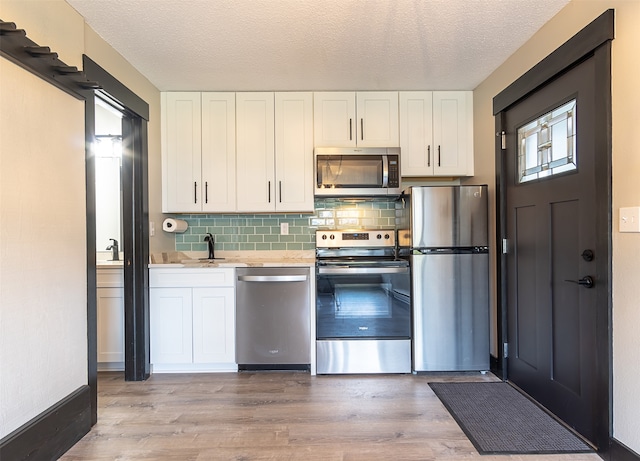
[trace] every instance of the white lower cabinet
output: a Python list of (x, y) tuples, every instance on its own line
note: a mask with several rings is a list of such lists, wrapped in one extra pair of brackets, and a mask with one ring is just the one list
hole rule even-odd
[(192, 297), (193, 303), (193, 362), (198, 363), (228, 363), (235, 362), (235, 292), (233, 286), (224, 288), (194, 288)]
[(233, 284), (234, 268), (216, 269), (175, 269), (151, 268), (150, 273), (150, 315), (151, 361), (154, 372), (211, 371), (236, 371), (235, 356), (235, 290)]
[(155, 365), (164, 364), (192, 363), (193, 359), (192, 348), (192, 326), (193, 322), (192, 307), (192, 288), (150, 288), (150, 317), (151, 363)]
[(122, 268), (97, 269), (97, 361), (99, 370), (124, 370), (124, 303), (123, 272)]

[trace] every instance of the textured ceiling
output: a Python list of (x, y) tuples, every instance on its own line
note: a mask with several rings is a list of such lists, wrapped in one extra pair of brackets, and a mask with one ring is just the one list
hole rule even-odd
[(161, 90), (259, 91), (264, 90), (355, 90), (474, 89), (570, 0), (67, 0), (95, 31)]

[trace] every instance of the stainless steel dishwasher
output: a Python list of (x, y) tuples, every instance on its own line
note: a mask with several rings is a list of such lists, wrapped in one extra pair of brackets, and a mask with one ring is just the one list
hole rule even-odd
[(273, 369), (310, 369), (310, 268), (288, 267), (236, 268), (236, 360), (240, 370)]

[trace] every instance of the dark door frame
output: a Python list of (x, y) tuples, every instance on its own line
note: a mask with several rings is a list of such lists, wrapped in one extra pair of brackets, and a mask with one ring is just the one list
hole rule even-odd
[[(83, 54), (83, 68), (87, 78), (98, 83), (100, 95), (124, 113), (122, 124), (123, 148), (122, 177), (123, 189), (123, 222), (124, 280), (125, 380), (138, 381), (147, 379), (150, 374), (148, 276), (149, 246), (148, 201), (148, 176), (147, 122), (149, 118), (149, 105), (87, 56)], [(92, 418), (94, 425), (97, 420), (97, 318), (95, 300), (88, 308), (88, 359), (89, 383), (91, 388)], [(92, 247), (87, 250), (93, 254), (93, 267), (88, 269), (88, 276), (93, 277), (95, 287), (95, 178), (94, 169), (95, 161), (92, 155), (87, 155), (87, 240)], [(87, 143), (93, 142), (95, 134), (95, 92), (87, 99), (85, 124)]]
[[(502, 135), (506, 129), (504, 114), (506, 110), (539, 88), (587, 58), (594, 58), (596, 63), (596, 86), (599, 90), (596, 95), (596, 124), (598, 128), (595, 134), (595, 169), (601, 172), (596, 181), (596, 215), (607, 217), (596, 221), (597, 246), (602, 254), (606, 254), (606, 279), (598, 283), (606, 283), (608, 287), (597, 301), (597, 305), (607, 305), (606, 312), (598, 309), (596, 340), (598, 352), (594, 359), (597, 364), (597, 381), (596, 385), (598, 398), (596, 414), (600, 415), (595, 443), (601, 453), (609, 449), (612, 432), (612, 360), (611, 313), (612, 309), (611, 288), (611, 231), (612, 196), (611, 187), (611, 128), (612, 120), (611, 97), (611, 42), (614, 38), (614, 9), (606, 11), (557, 49), (493, 98), (493, 113), (495, 117), (496, 139), (496, 148), (497, 248), (502, 248), (506, 233), (506, 196)], [(500, 371), (504, 380), (508, 380), (508, 354), (505, 346), (508, 342), (507, 325), (507, 266), (506, 255), (502, 251), (497, 262), (498, 298), (498, 326), (497, 330)]]

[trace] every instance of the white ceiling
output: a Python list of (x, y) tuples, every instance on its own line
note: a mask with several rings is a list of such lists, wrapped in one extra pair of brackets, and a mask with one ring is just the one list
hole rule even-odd
[(243, 91), (290, 90), (472, 90), (571, 0), (67, 0), (85, 19), (92, 28), (160, 90)]

